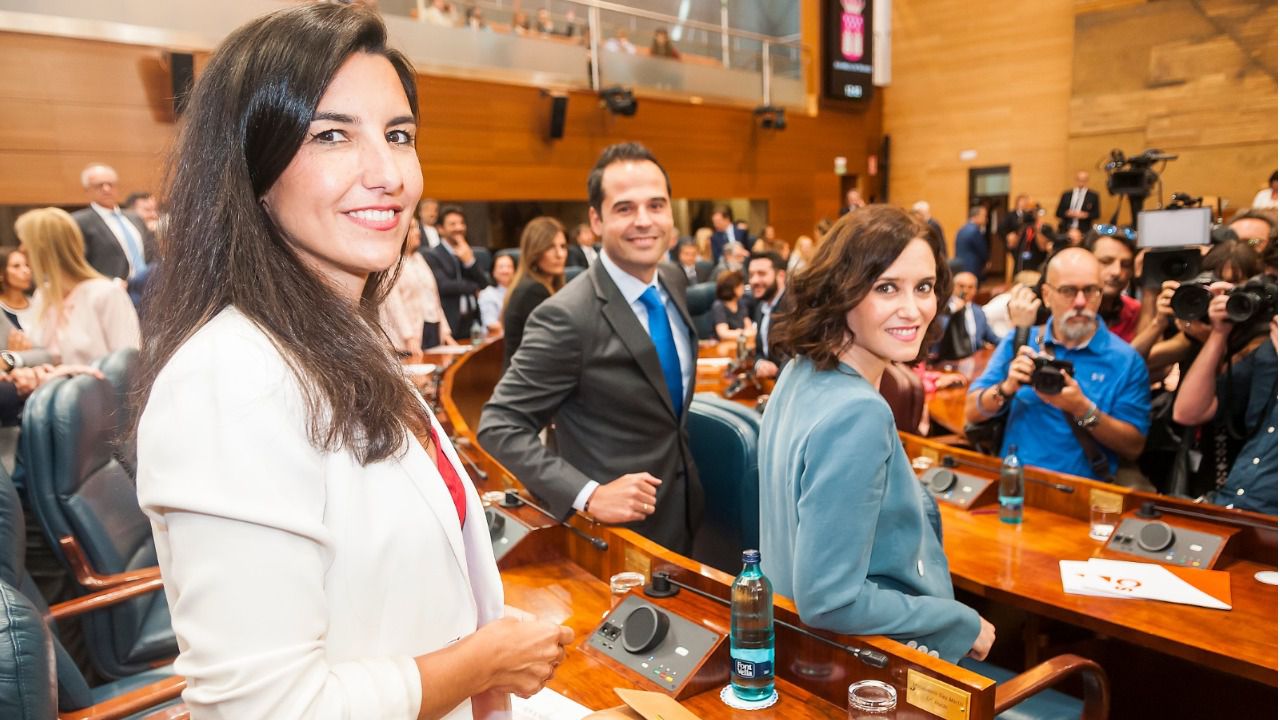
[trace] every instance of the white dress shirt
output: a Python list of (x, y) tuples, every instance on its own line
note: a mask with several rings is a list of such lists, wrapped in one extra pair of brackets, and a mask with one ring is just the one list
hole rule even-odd
[[(670, 295), (659, 281), (659, 275), (656, 270), (651, 281), (646, 283), (623, 270), (615, 264), (605, 251), (598, 255), (605, 269), (629, 305), (645, 332), (649, 333), (649, 313), (639, 298), (650, 286), (655, 287), (664, 304), (667, 313), (682, 371), (682, 386), (687, 394), (695, 377), (696, 358), (689, 337), (689, 329)], [(574, 508), (581, 511), (599, 483), (590, 480), (580, 491), (573, 504)], [(682, 397), (675, 402), (684, 403)]]

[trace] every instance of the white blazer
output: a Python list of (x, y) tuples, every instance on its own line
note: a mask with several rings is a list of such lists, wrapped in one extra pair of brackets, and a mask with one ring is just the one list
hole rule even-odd
[[(309, 718), (416, 718), (422, 687), (413, 657), (442, 648), (502, 615), (503, 592), (479, 498), (468, 482), (466, 524), (460, 528), (455, 506), (433, 461), (407, 430), (404, 456), (361, 467), (349, 453), (320, 453), (311, 446), (300, 385), (266, 335), (233, 307), (227, 308), (188, 339), (158, 375), (139, 425), (137, 486), (140, 504), (150, 518), (180, 654), (174, 669), (189, 682), (183, 696), (194, 718), (272, 719)], [(449, 719), (472, 718), (469, 700), (448, 715)], [(447, 439), (442, 443), (461, 478), (467, 477)]]

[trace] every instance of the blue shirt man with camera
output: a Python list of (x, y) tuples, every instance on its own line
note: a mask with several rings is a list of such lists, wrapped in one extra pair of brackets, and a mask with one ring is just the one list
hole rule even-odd
[[(1009, 335), (997, 347), (983, 375), (972, 383), (966, 402), (966, 421), (977, 422), (1008, 412), (1001, 455), (1015, 444), (1023, 464), (1101, 480), (1115, 475), (1119, 459), (1134, 460), (1141, 453), (1150, 421), (1149, 376), (1143, 360), (1128, 344), (1110, 332), (1097, 316), (1102, 296), (1101, 267), (1092, 253), (1080, 248), (1070, 248), (1053, 256), (1046, 267), (1042, 293), (1051, 315), (1044, 327), (1033, 328), (1025, 345), (1014, 347), (1016, 333)], [(1041, 302), (1027, 291), (1010, 302), (1013, 316), (1015, 302), (1024, 305), (1023, 311), (1033, 314)]]

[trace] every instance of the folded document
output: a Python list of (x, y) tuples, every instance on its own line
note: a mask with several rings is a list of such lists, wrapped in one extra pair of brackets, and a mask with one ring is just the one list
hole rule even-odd
[(1091, 558), (1088, 562), (1061, 560), (1060, 565), (1063, 588), (1065, 593), (1104, 597), (1145, 599), (1191, 605), (1215, 609), (1230, 610), (1230, 580), (1227, 572), (1165, 566), (1156, 564)]

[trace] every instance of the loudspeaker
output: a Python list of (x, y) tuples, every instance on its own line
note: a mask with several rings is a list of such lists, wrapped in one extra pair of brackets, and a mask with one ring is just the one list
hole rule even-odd
[(193, 86), (194, 80), (194, 59), (191, 53), (172, 52), (169, 57), (173, 103), (175, 115), (180, 117), (184, 111), (188, 96)]
[(548, 135), (549, 139), (555, 140), (563, 138), (567, 107), (568, 97), (563, 95), (553, 95), (551, 98), (551, 104), (548, 131)]

